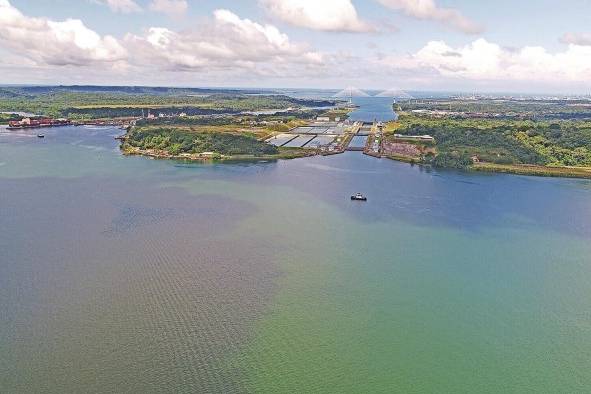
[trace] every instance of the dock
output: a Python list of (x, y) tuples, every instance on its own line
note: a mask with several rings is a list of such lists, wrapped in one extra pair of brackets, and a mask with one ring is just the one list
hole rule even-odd
[(353, 132), (349, 142), (346, 147), (346, 151), (356, 151), (365, 152), (370, 141), (373, 141), (373, 137), (377, 128), (375, 123), (363, 122), (357, 122), (356, 125), (352, 131)]
[(265, 142), (278, 147), (314, 149), (318, 150), (320, 154), (325, 155), (339, 154), (348, 151), (358, 151), (376, 157), (381, 157), (381, 146), (382, 140), (383, 124), (377, 121), (371, 122), (367, 122), (357, 121), (351, 124), (346, 122), (316, 121), (306, 125), (297, 127), (265, 139)]

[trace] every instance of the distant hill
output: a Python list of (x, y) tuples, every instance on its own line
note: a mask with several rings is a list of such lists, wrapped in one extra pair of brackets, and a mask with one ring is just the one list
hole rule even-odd
[(254, 89), (194, 88), (151, 87), (143, 86), (105, 86), (83, 85), (75, 85), (67, 86), (59, 85), (57, 86), (8, 86), (0, 87), (0, 96), (6, 97), (29, 96), (57, 93), (107, 93), (136, 95), (140, 94), (149, 95), (170, 95), (213, 94), (258, 94), (273, 95), (278, 93), (270, 90)]

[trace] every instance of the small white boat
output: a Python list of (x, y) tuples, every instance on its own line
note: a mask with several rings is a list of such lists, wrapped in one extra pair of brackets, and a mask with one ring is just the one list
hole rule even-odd
[(367, 201), (367, 197), (360, 193), (356, 193), (356, 194), (351, 196), (351, 200), (356, 201)]

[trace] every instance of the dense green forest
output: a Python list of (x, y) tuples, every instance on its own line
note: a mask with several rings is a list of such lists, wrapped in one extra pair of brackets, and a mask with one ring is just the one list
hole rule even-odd
[(135, 128), (128, 132), (126, 145), (144, 150), (161, 150), (173, 155), (178, 155), (182, 153), (194, 153), (213, 152), (222, 155), (232, 156), (237, 155), (251, 155), (255, 156), (274, 155), (280, 153), (278, 148), (260, 141), (253, 135), (245, 133), (217, 132), (195, 132), (190, 130), (178, 128), (158, 128), (154, 127), (146, 128)]
[(183, 112), (188, 115), (229, 114), (245, 111), (255, 111), (273, 109), (332, 106), (336, 102), (328, 100), (319, 100), (299, 99), (277, 94), (257, 94), (246, 91), (220, 91), (200, 89), (97, 87), (2, 87), (0, 91), (0, 111), (21, 111), (56, 117), (66, 117), (74, 119), (108, 118), (119, 117), (138, 117), (150, 111), (155, 114), (175, 115)]
[(530, 164), (550, 166), (591, 166), (591, 122), (579, 121), (524, 121), (473, 119), (439, 119), (425, 118), (408, 115), (402, 115), (399, 121), (400, 125), (396, 132), (401, 134), (414, 135), (429, 134), (435, 138), (438, 155), (424, 159), (435, 165), (446, 167), (464, 167), (470, 165), (474, 156), (481, 161), (499, 164)]
[[(136, 122), (136, 126), (221, 126), (234, 123), (239, 123), (244, 125), (248, 125), (252, 123), (276, 123), (277, 125), (288, 124), (295, 121), (314, 119), (323, 112), (320, 110), (311, 110), (301, 111), (295, 110), (288, 113), (274, 114), (267, 114), (230, 116), (226, 114), (213, 116), (198, 116), (176, 117), (167, 117), (151, 119), (141, 119)], [(283, 129), (281, 126), (277, 129)]]
[(461, 99), (423, 99), (421, 100), (413, 100), (399, 101), (395, 106), (397, 110), (402, 111), (424, 110), (435, 111), (443, 111), (455, 113), (447, 117), (458, 117), (464, 114), (479, 114), (493, 118), (506, 119), (523, 119), (540, 120), (567, 119), (580, 120), (591, 119), (591, 101), (583, 99), (559, 99), (545, 100), (523, 99), (479, 99), (475, 100)]
[(8, 113), (0, 113), (0, 124), (8, 124), (9, 121), (17, 121), (22, 119), (22, 116), (16, 114)]
[(72, 119), (118, 118), (125, 117), (136, 118), (148, 116), (149, 113), (156, 115), (163, 114), (166, 116), (174, 116), (183, 113), (189, 116), (212, 115), (235, 114), (240, 112), (240, 110), (231, 108), (222, 108), (218, 109), (210, 108), (202, 108), (191, 106), (145, 106), (139, 107), (114, 106), (110, 107), (94, 107), (72, 108), (65, 108), (60, 110), (57, 116)]

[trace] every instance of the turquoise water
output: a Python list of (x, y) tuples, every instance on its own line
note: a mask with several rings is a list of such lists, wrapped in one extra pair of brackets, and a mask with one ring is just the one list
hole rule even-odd
[[(591, 191), (590, 181), (436, 171), (354, 153), (267, 163), (201, 165), (121, 156), (113, 139), (119, 129), (66, 127), (46, 130), (43, 141), (33, 136), (38, 133), (0, 134), (0, 389), (7, 393), (290, 392), (392, 392), (409, 393), (586, 392), (591, 385)], [(369, 197), (368, 203), (353, 203), (348, 197), (359, 190)]]

